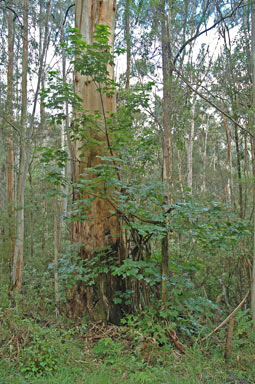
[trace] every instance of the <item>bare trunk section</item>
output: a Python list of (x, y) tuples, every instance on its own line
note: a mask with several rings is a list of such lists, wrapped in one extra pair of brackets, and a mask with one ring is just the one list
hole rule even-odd
[[(42, 182), (42, 190), (43, 194), (42, 205), (42, 209), (44, 221), (45, 224), (42, 233), (42, 250), (44, 255), (46, 248), (47, 241), (49, 237), (49, 231), (47, 207), (47, 200), (45, 196), (47, 187), (46, 182)], [(43, 97), (41, 94), (40, 99), (40, 129), (43, 133), (43, 137), (42, 146), (47, 146), (46, 131), (46, 119), (45, 108), (43, 102)], [(42, 22), (40, 22), (39, 31), (39, 57), (41, 57), (43, 52), (44, 29), (44, 26)], [(40, 20), (44, 14), (44, 10), (43, 1), (45, 0), (40, 0)], [(45, 88), (45, 76), (42, 72), (41, 81), (41, 88)], [(46, 171), (42, 170), (43, 174)]]
[(248, 200), (248, 185), (247, 181), (249, 176), (249, 163), (248, 159), (249, 157), (247, 141), (248, 137), (244, 135), (243, 139), (244, 141), (244, 164), (243, 171), (245, 182), (244, 180), (243, 187), (243, 192), (244, 196), (243, 201), (243, 217), (245, 218), (246, 216)]
[(233, 337), (234, 323), (234, 316), (232, 316), (229, 321), (228, 329), (226, 339), (225, 352), (225, 356), (224, 354), (225, 359), (228, 359), (230, 357), (231, 353), (232, 341)]
[(232, 165), (231, 146), (231, 138), (228, 129), (227, 120), (225, 116), (224, 118), (224, 125), (227, 143), (227, 147), (226, 164), (226, 170), (228, 171), (228, 175), (227, 182), (225, 185), (225, 198), (226, 202), (230, 205), (234, 204), (233, 197), (233, 172)]
[[(251, 138), (252, 141), (251, 146), (253, 154), (252, 158), (253, 180), (253, 265), (252, 272), (251, 293), (251, 311), (253, 323), (255, 327), (255, 156), (254, 151), (255, 147), (254, 138)], [(251, 46), (252, 68), (252, 103), (253, 113), (252, 117), (253, 123), (253, 128), (255, 124), (255, 0), (252, 0), (252, 37)]]
[(182, 196), (183, 196), (184, 191), (183, 187), (182, 174), (182, 163), (181, 154), (180, 150), (177, 151), (178, 167), (178, 177), (179, 185)]
[(24, 0), (23, 7), (24, 5), (24, 17), (23, 22), (24, 26), (23, 31), (23, 45), (22, 68), (22, 97), (21, 116), (20, 133), (19, 156), (20, 156), (19, 163), (19, 167), (17, 191), (17, 213), (16, 234), (14, 254), (12, 274), (12, 290), (20, 293), (22, 285), (23, 267), (24, 232), (24, 194), (27, 170), (26, 165), (27, 161), (26, 156), (26, 135), (27, 113), (27, 83), (28, 61), (28, 12), (29, 2), (28, 0)]
[(131, 45), (130, 26), (130, 10), (131, 0), (126, 0), (125, 5), (125, 31), (126, 51), (126, 64), (127, 68), (126, 71), (126, 89), (128, 90), (130, 86), (130, 82), (131, 62)]
[[(82, 244), (77, 257), (83, 259), (97, 258), (99, 249), (104, 261), (113, 256), (118, 264), (123, 257), (121, 253), (120, 226), (117, 216), (109, 212), (112, 208), (108, 201), (99, 198), (95, 198), (86, 217), (86, 221), (73, 223), (72, 230), (72, 242)], [(114, 304), (113, 300), (114, 292), (122, 290), (120, 279), (108, 273), (98, 275), (95, 285), (89, 287), (81, 281), (72, 289), (72, 300), (69, 307), (74, 317), (89, 313), (91, 320), (101, 320), (119, 324), (122, 313), (120, 305)], [(111, 0), (100, 1), (84, 0), (77, 0), (75, 11), (75, 25), (80, 31), (85, 41), (91, 45), (96, 24), (108, 25), (110, 33), (110, 45), (113, 41), (115, 14), (115, 1)], [(74, 78), (76, 93), (82, 98), (84, 110), (92, 114), (99, 110), (104, 121), (104, 115), (108, 116), (116, 110), (116, 95), (110, 96), (100, 94), (92, 80), (75, 71)], [(95, 146), (86, 145), (86, 148), (79, 149), (82, 143), (75, 143), (74, 151), (76, 158), (82, 161), (75, 161), (75, 173), (74, 178), (77, 183), (88, 167), (94, 167), (103, 162), (100, 158), (107, 150), (107, 132), (98, 132), (96, 128), (89, 128), (90, 136), (103, 144)], [(75, 198), (86, 200), (89, 196), (84, 194)], [(113, 68), (108, 68), (111, 77), (113, 78)], [(104, 190), (104, 185), (99, 186), (100, 192)]]
[(202, 192), (206, 192), (206, 171), (207, 153), (207, 143), (208, 131), (208, 127), (206, 127), (205, 130), (204, 148), (203, 155), (203, 168), (202, 183), (201, 190)]
[[(236, 124), (235, 123), (234, 129), (234, 133), (236, 149), (236, 153), (237, 159), (236, 157), (237, 167), (238, 180), (239, 198), (239, 212), (240, 218), (243, 218), (243, 192), (242, 179), (241, 160), (240, 146), (239, 139), (238, 128)], [(236, 116), (235, 119), (236, 120), (237, 120)]]
[(195, 97), (192, 101), (191, 118), (190, 130), (189, 135), (187, 153), (187, 185), (190, 190), (191, 195), (192, 194), (193, 182), (193, 148), (195, 129)]
[[(170, 49), (171, 37), (170, 31), (171, 25), (171, 19), (170, 8), (168, 11), (167, 18), (165, 13), (166, 1), (162, 0), (160, 9), (161, 27), (161, 36), (162, 58), (163, 89), (163, 182), (165, 186), (165, 205), (170, 205), (172, 202), (172, 195), (171, 191), (172, 185), (172, 147), (171, 124), (171, 84), (172, 80), (171, 59), (171, 53)], [(162, 240), (162, 270), (161, 293), (161, 298), (164, 307), (167, 301), (167, 281), (169, 274), (169, 237), (167, 233)]]
[(226, 164), (226, 169), (228, 173), (226, 185), (225, 183), (225, 201), (230, 205), (234, 205), (233, 194), (233, 173), (232, 164), (231, 145), (231, 139), (228, 128), (227, 124), (227, 120), (225, 116), (224, 119), (224, 125), (226, 137), (227, 145)]
[[(15, 232), (14, 219), (14, 162), (13, 141), (13, 137), (12, 130), (10, 130), (8, 141), (8, 156), (7, 179), (7, 193), (8, 205), (9, 227), (10, 250), (9, 255), (9, 261), (10, 265), (13, 262), (14, 252)], [(11, 11), (7, 9), (8, 37), (8, 59), (7, 82), (7, 103), (6, 108), (8, 116), (10, 123), (13, 119), (13, 70), (14, 66), (13, 57), (13, 43), (14, 39), (13, 26), (13, 16)], [(10, 1), (10, 9), (12, 6), (12, 1)]]
[[(62, 150), (65, 150), (67, 142), (66, 138), (69, 134), (68, 129), (69, 131), (69, 112), (68, 103), (66, 100), (64, 107), (65, 121), (62, 122), (61, 131), (61, 146)], [(61, 232), (64, 232), (63, 216), (66, 217), (68, 208), (68, 195), (69, 191), (68, 184), (67, 182), (63, 189), (64, 196), (62, 198), (62, 213), (61, 217), (62, 222), (60, 226), (61, 228)], [(66, 66), (66, 53), (64, 47), (62, 50), (62, 77), (64, 85), (67, 81)], [(68, 180), (70, 177), (70, 161), (68, 160), (65, 167), (63, 174)], [(64, 12), (62, 9), (61, 30), (61, 43), (64, 43), (64, 26), (63, 24)], [(67, 150), (69, 155), (68, 158), (70, 158), (70, 152), (67, 144)]]
[(55, 296), (56, 314), (58, 317), (58, 311), (59, 311), (58, 307), (59, 299), (59, 293), (58, 272), (58, 262), (59, 242), (59, 232), (57, 214), (58, 216), (58, 203), (57, 196), (54, 196), (53, 207), (53, 217), (54, 215), (53, 222), (54, 242), (54, 260), (53, 258), (54, 264), (54, 290)]

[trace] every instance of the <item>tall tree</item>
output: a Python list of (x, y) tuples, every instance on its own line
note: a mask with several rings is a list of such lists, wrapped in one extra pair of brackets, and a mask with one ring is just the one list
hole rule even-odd
[[(8, 138), (8, 155), (7, 178), (7, 193), (9, 216), (9, 228), (10, 250), (10, 264), (12, 263), (14, 254), (14, 240), (15, 236), (14, 219), (14, 161), (13, 140), (13, 136), (11, 124), (8, 128), (9, 133)], [(7, 80), (7, 103), (6, 108), (9, 121), (12, 122), (13, 120), (13, 82), (14, 60), (14, 37), (13, 18), (11, 10), (12, 9), (8, 9), (7, 12), (8, 34), (8, 57)], [(13, 3), (10, 1), (10, 8), (12, 7)]]
[[(255, 206), (255, 160), (254, 151), (255, 147), (254, 142), (254, 136), (252, 139), (252, 150), (253, 154), (252, 158), (253, 164), (253, 227), (254, 225), (253, 232), (253, 265), (252, 272), (251, 293), (251, 308), (252, 318), (255, 325), (255, 210), (254, 212)], [(252, 117), (253, 129), (255, 125), (255, 1), (253, 0), (251, 9), (252, 15), (252, 35), (251, 44), (252, 78)]]
[[(163, 124), (163, 182), (165, 185), (165, 204), (169, 206), (172, 202), (172, 194), (171, 190), (172, 186), (172, 137), (171, 130), (172, 116), (171, 111), (172, 107), (171, 88), (172, 77), (173, 75), (172, 71), (171, 34), (171, 6), (168, 1), (162, 0), (160, 8), (161, 32), (162, 64), (163, 90), (163, 118), (162, 116)], [(168, 233), (162, 238), (162, 302), (165, 304), (167, 300), (167, 279), (169, 272), (169, 244)]]
[[(86, 145), (86, 142), (75, 142), (76, 166), (74, 177), (75, 181), (81, 183), (85, 173), (94, 168), (103, 164), (101, 157), (107, 154), (112, 155), (107, 119), (116, 111), (116, 99), (115, 94), (106, 94), (101, 91), (102, 84), (96, 84), (91, 77), (85, 76), (76, 70), (74, 78), (75, 91), (82, 99), (83, 110), (97, 115), (94, 124), (87, 125), (85, 120), (82, 127), (89, 137), (90, 144)], [(87, 213), (85, 221), (75, 221), (72, 228), (72, 242), (81, 244), (77, 257), (88, 260), (104, 257), (104, 262), (113, 257), (115, 262), (120, 262), (122, 256), (121, 251), (120, 226), (118, 217), (110, 212), (113, 208), (107, 199), (102, 198), (107, 188), (103, 183), (98, 183), (96, 195), (101, 195), (102, 197), (95, 197), (91, 203), (90, 209)], [(114, 290), (121, 290), (119, 279), (109, 273), (99, 273), (94, 284), (89, 286), (80, 281), (72, 290), (72, 296), (71, 309), (74, 315), (80, 315), (88, 312), (92, 319), (108, 321), (118, 323), (121, 316), (121, 307), (113, 302)], [(79, 30), (87, 44), (93, 44), (96, 24), (107, 26), (110, 33), (109, 42), (113, 44), (115, 13), (115, 0), (94, 1), (90, 0), (77, 0), (75, 11), (75, 25)], [(80, 196), (76, 194), (76, 199), (84, 199), (84, 208), (87, 200), (93, 197), (82, 192)], [(108, 65), (109, 77), (113, 79), (113, 67)], [(87, 177), (94, 179), (93, 172)], [(102, 129), (97, 129), (100, 124)]]
[(23, 45), (22, 68), (22, 96), (20, 129), (19, 156), (19, 171), (17, 184), (17, 205), (18, 207), (17, 212), (16, 235), (14, 253), (12, 275), (12, 289), (20, 293), (22, 284), (23, 266), (24, 235), (24, 196), (25, 190), (26, 168), (26, 137), (27, 115), (27, 83), (28, 61), (28, 12), (29, 2), (28, 0), (24, 0), (23, 4), (24, 8), (24, 13), (23, 22), (24, 26), (23, 35)]

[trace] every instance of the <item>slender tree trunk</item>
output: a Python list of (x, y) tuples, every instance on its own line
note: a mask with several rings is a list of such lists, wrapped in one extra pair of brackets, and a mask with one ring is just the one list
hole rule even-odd
[(226, 185), (225, 183), (225, 199), (228, 204), (233, 204), (233, 174), (232, 165), (231, 146), (231, 139), (228, 128), (226, 119), (224, 116), (224, 125), (226, 137), (227, 145), (226, 165), (226, 169), (228, 173)]
[(131, 44), (130, 25), (130, 10), (131, 0), (126, 0), (125, 5), (125, 32), (126, 52), (126, 64), (127, 68), (126, 71), (126, 89), (129, 89), (130, 85), (130, 81), (131, 61)]
[[(243, 191), (242, 182), (241, 159), (239, 137), (237, 124), (234, 127), (234, 133), (236, 149), (236, 153), (237, 159), (236, 157), (237, 167), (238, 181), (239, 199), (239, 212), (240, 218), (243, 218)], [(237, 117), (235, 117), (235, 120), (237, 120)]]
[(180, 150), (177, 151), (178, 165), (178, 173), (179, 185), (182, 196), (183, 196), (184, 189), (183, 189), (182, 172), (182, 163), (181, 154)]
[(55, 296), (56, 314), (58, 315), (59, 292), (58, 273), (58, 262), (59, 242), (59, 235), (58, 220), (57, 215), (58, 217), (58, 201), (57, 196), (54, 196), (53, 203), (53, 217), (54, 215), (53, 222), (54, 242), (54, 260), (53, 258), (54, 264), (54, 290)]
[(248, 160), (249, 156), (247, 143), (247, 139), (248, 139), (246, 135), (244, 135), (244, 168), (243, 172), (245, 177), (244, 188), (243, 187), (244, 191), (243, 215), (243, 218), (247, 217), (246, 216), (247, 207), (248, 199), (248, 194), (247, 181), (249, 173), (249, 162)]
[[(65, 121), (62, 122), (61, 131), (61, 146), (62, 150), (65, 150), (67, 141), (66, 138), (68, 134), (69, 126), (69, 113), (68, 102), (66, 101), (64, 105), (64, 107)], [(63, 217), (67, 217), (68, 203), (68, 195), (69, 191), (68, 187), (68, 183), (67, 182), (63, 188), (63, 193), (64, 195), (62, 199), (62, 209), (61, 222), (60, 229), (61, 227), (61, 232), (64, 233), (64, 226)], [(62, 50), (62, 74), (63, 83), (64, 85), (67, 81), (66, 68), (66, 53), (64, 47)], [(63, 174), (66, 178), (68, 180), (70, 176), (70, 164), (69, 159), (66, 163), (65, 170), (64, 168)], [(64, 41), (64, 30), (63, 21), (62, 19), (61, 21), (62, 26), (61, 29), (61, 42), (63, 45)], [(62, 9), (62, 11), (62, 18), (63, 19), (64, 14)], [(69, 149), (67, 145), (67, 150), (69, 153)], [(68, 157), (70, 158), (70, 152)]]
[[(46, 182), (42, 180), (42, 190), (43, 194), (42, 205), (42, 211), (43, 215), (44, 225), (41, 236), (42, 240), (42, 248), (43, 256), (46, 249), (46, 246), (49, 235), (48, 215), (47, 210), (47, 200), (45, 196), (47, 187)], [(43, 139), (42, 144), (43, 147), (47, 145), (46, 130), (46, 121), (45, 108), (43, 102), (43, 97), (41, 94), (40, 99), (40, 129), (43, 135)], [(40, 14), (39, 37), (39, 57), (42, 57), (43, 51), (44, 31), (45, 27), (42, 22), (42, 20), (45, 10), (43, 3), (44, 0), (40, 0)], [(45, 75), (43, 71), (41, 78), (41, 88), (45, 88)], [(42, 170), (44, 175), (45, 170)]]
[[(206, 172), (207, 154), (207, 141), (208, 133), (208, 129), (206, 126), (205, 131), (204, 147), (203, 156), (203, 169), (202, 182), (202, 186), (201, 188), (202, 192), (206, 192)], [(213, 155), (214, 157), (214, 154)]]
[(191, 195), (192, 194), (193, 182), (193, 145), (194, 141), (195, 125), (195, 97), (192, 101), (191, 117), (191, 121), (190, 128), (188, 144), (187, 155), (187, 185), (190, 190)]
[[(171, 84), (172, 80), (171, 57), (171, 52), (170, 48), (171, 40), (171, 36), (170, 32), (171, 26), (171, 18), (170, 9), (168, 10), (168, 14), (166, 18), (166, 1), (162, 0), (160, 9), (161, 25), (161, 36), (162, 58), (163, 89), (163, 182), (165, 186), (165, 205), (170, 205), (172, 202), (172, 195), (171, 191), (172, 185), (172, 146), (171, 123)], [(161, 291), (161, 295), (163, 306), (165, 306), (167, 299), (167, 281), (169, 274), (169, 237), (167, 233), (162, 240), (162, 272)]]
[[(10, 254), (10, 260), (9, 258), (10, 266), (13, 261), (14, 253), (15, 232), (14, 217), (14, 161), (13, 142), (13, 138), (12, 129), (8, 128), (9, 133), (8, 138), (8, 155), (7, 178), (7, 194), (8, 208), (9, 224)], [(14, 34), (13, 27), (13, 16), (11, 11), (7, 9), (8, 37), (8, 59), (7, 82), (7, 104), (6, 108), (8, 117), (10, 121), (13, 121), (13, 71), (14, 67), (13, 54)], [(10, 9), (12, 6), (12, 1), (10, 1)]]
[[(95, 259), (100, 264), (102, 259), (106, 261), (111, 257), (119, 264), (123, 256), (119, 222), (118, 217), (109, 212), (112, 208), (108, 201), (101, 198), (95, 198), (91, 204), (90, 209), (86, 216), (86, 220), (82, 222), (74, 222), (72, 228), (72, 242), (82, 244), (77, 257), (83, 259)], [(114, 291), (122, 291), (122, 280), (109, 272), (99, 274), (93, 286), (89, 286), (81, 281), (72, 289), (72, 299), (70, 303), (70, 309), (74, 317), (88, 312), (92, 320), (101, 320), (119, 324), (122, 313), (122, 307), (113, 301)], [(101, 24), (109, 27), (110, 34), (110, 44), (113, 44), (115, 13), (115, 1), (111, 0), (98, 1), (84, 0), (76, 0), (75, 25), (80, 31), (85, 41), (90, 44), (93, 42), (93, 36), (96, 24)], [(109, 116), (116, 111), (116, 96), (103, 95), (98, 92), (92, 80), (75, 71), (74, 78), (76, 93), (82, 98), (84, 110), (92, 114), (99, 110), (104, 121), (104, 115)], [(90, 137), (102, 143), (96, 147), (87, 145), (85, 150), (79, 151), (80, 143), (75, 143), (74, 153), (80, 161), (76, 161), (75, 173), (74, 177), (76, 182), (80, 181), (80, 176), (85, 172), (87, 167), (92, 168), (103, 162), (100, 158), (107, 148), (108, 140), (107, 132), (99, 131), (95, 128), (89, 128)], [(98, 194), (106, 191), (104, 185), (98, 185)], [(108, 67), (109, 74), (113, 79), (113, 67)], [(78, 199), (91, 197), (82, 192)], [(86, 131), (86, 122), (83, 127)], [(104, 124), (104, 129), (108, 128)]]
[[(251, 138), (252, 142), (251, 146), (253, 154), (252, 158), (253, 180), (253, 265), (252, 272), (251, 293), (251, 308), (252, 320), (255, 327), (255, 156), (254, 152), (255, 148), (254, 138)], [(252, 68), (252, 109), (253, 115), (252, 114), (253, 126), (254, 128), (255, 124), (255, 0), (252, 0), (252, 37), (251, 46)]]
[(19, 293), (20, 293), (22, 285), (23, 267), (24, 232), (24, 196), (26, 177), (27, 170), (26, 165), (27, 161), (26, 156), (26, 137), (27, 115), (27, 83), (28, 61), (28, 12), (29, 2), (28, 0), (24, 0), (23, 7), (24, 5), (23, 34), (23, 45), (22, 68), (22, 95), (21, 118), (20, 131), (19, 160), (19, 167), (17, 191), (17, 213), (16, 234), (14, 254), (12, 274), (12, 289)]

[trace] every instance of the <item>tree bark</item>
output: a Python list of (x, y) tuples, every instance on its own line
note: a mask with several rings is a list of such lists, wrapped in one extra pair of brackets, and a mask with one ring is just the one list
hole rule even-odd
[(128, 90), (130, 86), (130, 82), (131, 62), (131, 44), (130, 25), (130, 8), (131, 2), (130, 0), (126, 0), (125, 5), (125, 31), (126, 51), (126, 67), (127, 65), (126, 72), (126, 89)]
[[(239, 139), (238, 128), (236, 124), (235, 123), (234, 129), (234, 133), (236, 149), (236, 153), (237, 159), (236, 157), (237, 165), (238, 182), (239, 196), (239, 212), (240, 218), (243, 218), (243, 193), (242, 178), (241, 161), (240, 146)], [(236, 121), (236, 116), (235, 119)]]
[(55, 297), (56, 315), (58, 315), (59, 293), (58, 271), (58, 262), (59, 242), (59, 232), (57, 214), (58, 216), (58, 200), (57, 196), (58, 195), (54, 196), (53, 205), (53, 222), (54, 242), (54, 256), (53, 260), (54, 264), (54, 289)]
[(192, 194), (193, 182), (193, 145), (194, 141), (195, 125), (195, 96), (192, 101), (191, 114), (191, 119), (189, 136), (187, 154), (187, 185), (190, 190), (190, 194)]
[[(255, 326), (255, 156), (254, 152), (255, 146), (254, 139), (252, 136), (251, 141), (252, 139), (251, 147), (253, 154), (252, 159), (253, 181), (253, 266), (252, 271), (251, 292), (251, 312), (254, 328)], [(252, 39), (251, 43), (252, 73), (252, 115), (253, 128), (255, 125), (255, 0), (253, 0), (251, 9), (252, 17)]]
[(226, 185), (225, 183), (225, 201), (230, 205), (234, 205), (233, 192), (233, 173), (232, 164), (231, 145), (231, 139), (230, 134), (228, 129), (227, 120), (225, 116), (224, 117), (224, 125), (226, 137), (227, 145), (226, 164), (226, 169), (228, 173)]
[[(171, 17), (170, 8), (168, 9), (168, 13), (166, 16), (166, 1), (162, 0), (160, 9), (161, 31), (162, 62), (163, 88), (163, 182), (165, 186), (165, 194), (164, 201), (165, 205), (170, 205), (172, 202), (172, 195), (171, 191), (172, 185), (172, 146), (171, 123), (171, 84), (172, 80), (171, 57), (171, 50), (170, 46), (171, 42)], [(167, 233), (162, 240), (162, 270), (161, 293), (162, 303), (165, 307), (167, 299), (167, 281), (169, 273), (169, 235)]]
[(24, 234), (24, 195), (27, 171), (26, 166), (27, 161), (26, 156), (26, 135), (27, 113), (27, 83), (28, 61), (28, 14), (29, 0), (24, 0), (23, 4), (24, 8), (23, 29), (23, 45), (22, 68), (22, 97), (21, 116), (20, 133), (19, 156), (20, 156), (19, 163), (19, 167), (17, 191), (17, 213), (16, 234), (13, 263), (12, 276), (12, 290), (20, 293), (22, 285), (23, 267)]
[[(207, 145), (208, 131), (208, 127), (205, 127), (205, 136), (204, 143), (203, 160), (203, 174), (201, 190), (203, 193), (206, 192), (206, 174), (207, 156)], [(214, 154), (213, 156), (215, 157)]]
[[(14, 217), (14, 163), (13, 140), (13, 135), (11, 129), (8, 138), (8, 155), (7, 178), (7, 191), (8, 209), (9, 225), (10, 253), (10, 266), (13, 261), (14, 253), (15, 232)], [(8, 117), (10, 121), (13, 121), (13, 72), (14, 68), (13, 53), (14, 33), (13, 28), (13, 18), (11, 10), (7, 10), (8, 36), (8, 58), (7, 81), (7, 103), (6, 108)], [(10, 7), (12, 7), (12, 0), (10, 3)]]
[[(72, 242), (81, 244), (77, 257), (83, 259), (96, 259), (100, 253), (99, 264), (101, 261), (100, 256), (108, 265), (108, 259), (113, 258), (115, 263), (120, 263), (122, 258), (120, 228), (118, 217), (110, 213), (112, 207), (105, 198), (95, 198), (91, 204), (89, 212), (86, 212), (86, 221), (75, 221), (72, 227)], [(115, 290), (122, 291), (122, 280), (109, 273), (99, 273), (93, 286), (88, 286), (80, 280), (72, 289), (72, 299), (69, 304), (73, 316), (79, 316), (88, 313), (91, 319), (119, 323), (122, 313), (121, 305), (114, 304), (113, 298)], [(80, 31), (85, 41), (90, 44), (93, 42), (93, 36), (96, 24), (105, 25), (109, 27), (111, 46), (113, 42), (115, 17), (115, 1), (111, 0), (98, 1), (100, 0), (77, 0), (75, 11), (75, 25)], [(90, 115), (99, 110), (103, 121), (105, 116), (109, 116), (116, 111), (116, 99), (115, 95), (110, 96), (99, 94), (92, 79), (75, 72), (74, 77), (75, 92), (82, 98), (84, 111), (89, 111)], [(93, 168), (103, 162), (100, 158), (107, 150), (108, 141), (107, 132), (99, 131), (95, 128), (88, 128), (90, 137), (102, 143), (102, 145), (93, 146), (88, 145), (80, 150), (82, 143), (75, 142), (74, 154), (79, 161), (75, 161), (75, 172), (74, 179), (77, 183), (87, 168)], [(91, 196), (81, 192), (80, 196), (76, 194), (75, 198), (87, 200)], [(108, 193), (103, 185), (98, 185), (98, 194)], [(108, 67), (109, 74), (113, 79), (113, 67)], [(83, 128), (86, 130), (86, 122)]]

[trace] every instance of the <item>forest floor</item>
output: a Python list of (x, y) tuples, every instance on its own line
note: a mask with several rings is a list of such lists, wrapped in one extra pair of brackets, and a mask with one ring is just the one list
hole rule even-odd
[(75, 322), (64, 318), (46, 315), (21, 306), (21, 309), (9, 307), (0, 312), (1, 335), (0, 344), (0, 384), (118, 384), (122, 383), (173, 384), (255, 384), (255, 346), (246, 342), (245, 336), (233, 338), (232, 353), (227, 362), (224, 358), (224, 341), (226, 329), (204, 343), (199, 342), (197, 337), (185, 344), (185, 353), (181, 353), (171, 341), (164, 339), (164, 333), (157, 324), (151, 324), (151, 330), (144, 332), (137, 321), (120, 327), (114, 326), (107, 326), (101, 323), (91, 324), (83, 319)]

